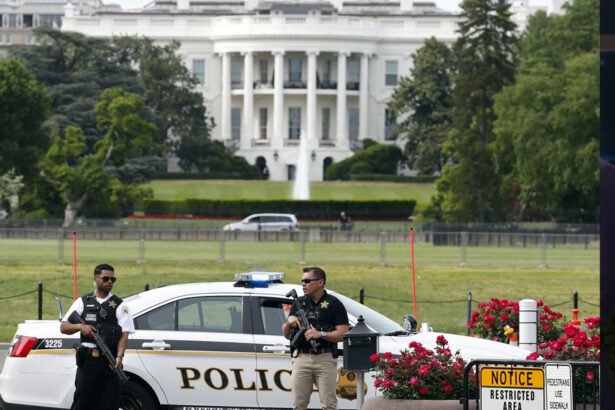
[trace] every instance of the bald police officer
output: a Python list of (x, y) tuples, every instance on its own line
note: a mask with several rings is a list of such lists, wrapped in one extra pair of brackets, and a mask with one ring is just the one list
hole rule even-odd
[[(343, 340), (343, 334), (349, 330), (347, 312), (342, 303), (335, 297), (327, 293), (325, 289), (326, 281), (326, 273), (319, 267), (303, 268), (302, 285), (304, 296), (297, 298), (292, 306), (287, 320), (282, 327), (283, 334), (287, 338), (292, 339), (296, 331), (301, 328), (298, 311), (301, 307), (305, 313), (310, 324), (297, 348), (291, 347), (292, 367), (292, 388), (294, 396), (294, 410), (300, 410), (307, 409), (314, 384), (317, 386), (323, 410), (337, 410), (336, 386), (337, 372), (337, 343)], [(311, 345), (310, 340), (315, 340), (315, 348)]]

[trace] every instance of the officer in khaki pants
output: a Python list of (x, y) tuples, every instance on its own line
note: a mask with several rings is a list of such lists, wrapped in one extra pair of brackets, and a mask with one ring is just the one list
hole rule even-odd
[[(291, 347), (292, 367), (292, 386), (294, 397), (294, 410), (307, 410), (314, 383), (317, 387), (321, 402), (324, 410), (332, 410), (337, 409), (336, 387), (337, 369), (337, 343), (343, 340), (343, 334), (349, 330), (347, 312), (342, 303), (335, 297), (327, 293), (325, 289), (326, 281), (326, 274), (323, 269), (316, 267), (303, 268), (302, 285), (304, 296), (297, 298), (291, 308), (288, 319), (282, 326), (284, 336), (292, 340), (295, 334), (301, 327), (299, 316), (299, 308), (305, 312), (310, 325), (296, 346)], [(315, 347), (311, 345), (310, 340), (315, 340)]]

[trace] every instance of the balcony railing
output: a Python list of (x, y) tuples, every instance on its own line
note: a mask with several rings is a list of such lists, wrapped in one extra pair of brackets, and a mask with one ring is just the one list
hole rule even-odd
[(284, 88), (293, 89), (301, 89), (306, 88), (306, 82), (302, 81), (285, 81), (284, 84)]

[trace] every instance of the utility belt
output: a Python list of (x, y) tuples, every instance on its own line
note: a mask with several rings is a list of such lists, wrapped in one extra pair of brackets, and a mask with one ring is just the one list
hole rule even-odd
[(299, 353), (304, 354), (316, 355), (326, 353), (331, 353), (335, 359), (338, 355), (337, 347), (333, 348), (330, 346), (325, 346), (323, 347), (319, 347), (318, 349), (306, 348), (302, 348), (298, 349), (295, 351), (295, 355), (298, 355)]
[(75, 344), (76, 354), (76, 362), (77, 366), (81, 366), (86, 358), (93, 358), (95, 359), (104, 358), (103, 354), (99, 348), (94, 348), (82, 345), (83, 344)]

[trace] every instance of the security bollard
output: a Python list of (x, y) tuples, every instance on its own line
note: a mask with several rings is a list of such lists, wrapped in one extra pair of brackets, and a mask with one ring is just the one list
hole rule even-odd
[(519, 347), (535, 353), (537, 349), (537, 321), (538, 317), (537, 308), (537, 301), (529, 299), (524, 299), (519, 302)]

